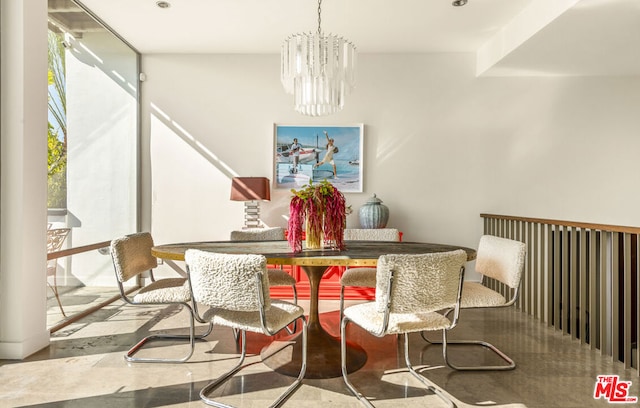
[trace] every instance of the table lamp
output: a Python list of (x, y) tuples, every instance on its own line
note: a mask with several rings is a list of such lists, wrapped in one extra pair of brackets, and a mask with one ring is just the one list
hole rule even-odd
[(262, 227), (259, 217), (260, 215), (260, 200), (270, 201), (270, 194), (269, 179), (265, 177), (233, 177), (232, 182), (230, 200), (237, 201), (244, 201), (245, 205), (245, 219), (244, 228), (258, 228)]

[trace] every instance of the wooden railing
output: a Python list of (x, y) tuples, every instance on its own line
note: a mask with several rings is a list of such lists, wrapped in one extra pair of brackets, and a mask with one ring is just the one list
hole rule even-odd
[[(576, 340), (624, 364), (625, 368), (635, 367), (640, 375), (640, 365), (637, 361), (638, 341), (640, 335), (638, 294), (640, 287), (640, 249), (639, 244), (640, 228), (632, 227), (486, 214), (480, 214), (484, 221), (484, 233), (521, 241), (527, 244), (527, 258), (521, 286), (521, 294), (516, 306), (524, 312), (535, 317)], [(504, 293), (508, 289), (494, 281), (488, 284)]]
[[(120, 299), (122, 295), (118, 294), (113, 296), (78, 313), (72, 315), (60, 322), (49, 328), (50, 333), (54, 333), (67, 326), (87, 316)], [(108, 248), (110, 244), (110, 240), (97, 243), (65, 249), (47, 254), (47, 260), (57, 259), (65, 257), (84, 253), (96, 250), (102, 250)], [(135, 290), (139, 289), (139, 285), (136, 286), (128, 289), (127, 288), (126, 293), (130, 293)]]
[(64, 257), (102, 249), (104, 248), (108, 248), (110, 244), (110, 241), (104, 241), (102, 242), (96, 243), (83, 246), (64, 249), (59, 251), (53, 252), (47, 254), (47, 260), (57, 259)]

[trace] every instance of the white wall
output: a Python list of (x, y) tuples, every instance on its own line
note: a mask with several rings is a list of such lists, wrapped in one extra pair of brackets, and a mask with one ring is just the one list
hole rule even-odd
[[(279, 55), (145, 55), (141, 66), (148, 78), (142, 89), (143, 137), (150, 147), (150, 157), (145, 159), (144, 181), (151, 184), (144, 201), (151, 208), (145, 223), (158, 243), (197, 240), (227, 239), (230, 230), (241, 226), (243, 205), (229, 200), (230, 176), (237, 175), (271, 177), (273, 161), (273, 123), (302, 124), (365, 124), (364, 150), (364, 194), (346, 194), (347, 201), (355, 210), (347, 225), (358, 226), (357, 209), (375, 192), (390, 209), (389, 225), (403, 230), (405, 240), (440, 242), (475, 247), (482, 232), (481, 212), (578, 221), (640, 226), (640, 196), (637, 155), (640, 150), (640, 78), (572, 77), (475, 78), (475, 56), (470, 54), (368, 54), (359, 56), (357, 86), (341, 113), (323, 118), (307, 118), (292, 111), (292, 97), (285, 94), (279, 82)], [(269, 225), (285, 226), (290, 191), (274, 190), (271, 202), (262, 204), (263, 220)]]

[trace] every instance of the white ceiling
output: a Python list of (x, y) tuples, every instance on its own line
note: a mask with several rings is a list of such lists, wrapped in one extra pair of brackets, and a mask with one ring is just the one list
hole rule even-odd
[[(478, 52), (481, 59), (487, 57), (490, 61), (481, 71), (488, 74), (609, 75), (640, 75), (640, 0), (470, 0), (464, 7), (453, 7), (450, 0), (324, 0), (322, 4), (322, 28), (324, 32), (338, 34), (352, 41), (360, 53)], [(317, 30), (317, 0), (166, 0), (172, 5), (164, 10), (156, 6), (156, 0), (80, 0), (83, 4), (143, 54), (152, 53), (279, 53), (282, 41), (290, 34)]]

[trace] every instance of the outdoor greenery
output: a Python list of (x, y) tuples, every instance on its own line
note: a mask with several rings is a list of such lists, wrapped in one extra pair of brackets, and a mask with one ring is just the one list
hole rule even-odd
[(49, 30), (48, 37), (48, 107), (49, 111), (48, 138), (48, 208), (66, 208), (67, 135), (66, 116), (66, 88), (65, 49), (63, 45), (63, 37)]

